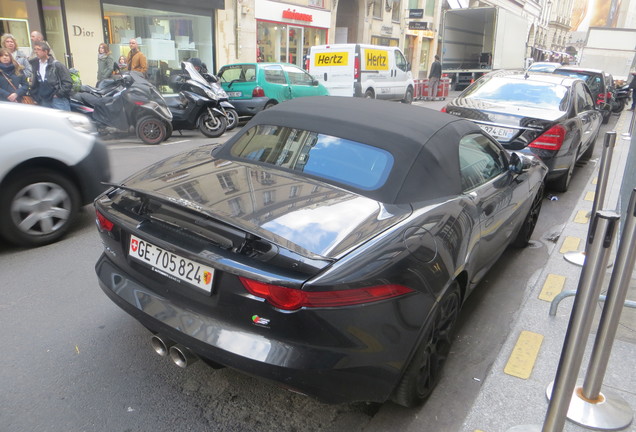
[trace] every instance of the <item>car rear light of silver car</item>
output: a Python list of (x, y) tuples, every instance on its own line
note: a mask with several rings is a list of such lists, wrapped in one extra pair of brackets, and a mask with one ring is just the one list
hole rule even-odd
[(254, 88), (252, 92), (252, 96), (253, 98), (258, 97), (265, 97), (264, 89), (262, 87), (258, 86)]
[(242, 277), (239, 278), (246, 290), (253, 295), (264, 299), (276, 308), (288, 311), (292, 311), (304, 308), (317, 308), (349, 306), (373, 302), (401, 296), (415, 292), (406, 286), (390, 284), (343, 290), (321, 291), (305, 291), (298, 289), (269, 284)]
[(529, 144), (529, 147), (538, 149), (553, 150), (559, 150), (563, 144), (565, 138), (566, 132), (565, 128), (560, 125), (555, 125), (549, 129)]

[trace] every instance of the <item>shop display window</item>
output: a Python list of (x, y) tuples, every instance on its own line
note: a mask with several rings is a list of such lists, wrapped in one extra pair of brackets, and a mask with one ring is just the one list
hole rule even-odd
[(257, 62), (282, 62), (294, 64), (300, 67), (304, 66), (304, 58), (310, 46), (326, 44), (327, 38), (327, 29), (264, 21), (257, 21)]
[(148, 63), (147, 78), (163, 92), (173, 92), (168, 85), (171, 74), (181, 72), (181, 62), (192, 57), (198, 57), (205, 63), (209, 71), (213, 72), (215, 67), (213, 63), (212, 19), (210, 17), (108, 4), (103, 4), (104, 13), (105, 33), (109, 39), (112, 55), (116, 59), (120, 56), (127, 56), (129, 52), (129, 41), (133, 38), (137, 39), (140, 49), (147, 59)]

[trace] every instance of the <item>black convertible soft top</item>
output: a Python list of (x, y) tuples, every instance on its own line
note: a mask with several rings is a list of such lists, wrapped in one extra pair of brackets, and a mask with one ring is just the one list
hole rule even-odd
[(467, 133), (482, 133), (475, 123), (430, 109), (386, 101), (368, 99), (328, 96), (300, 97), (277, 105), (254, 116), (243, 129), (215, 152), (214, 156), (231, 160), (230, 148), (240, 136), (256, 125), (270, 125), (285, 126), (339, 137), (385, 149), (393, 155), (395, 164), (385, 184), (379, 189), (370, 191), (345, 188), (384, 203), (398, 204), (423, 201), (462, 193), (459, 171), (458, 142)]

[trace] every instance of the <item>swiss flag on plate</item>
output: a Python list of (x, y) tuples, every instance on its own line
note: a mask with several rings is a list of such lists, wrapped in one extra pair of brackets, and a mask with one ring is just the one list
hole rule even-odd
[(138, 240), (136, 239), (132, 239), (131, 242), (131, 249), (134, 253), (135, 252), (138, 250)]

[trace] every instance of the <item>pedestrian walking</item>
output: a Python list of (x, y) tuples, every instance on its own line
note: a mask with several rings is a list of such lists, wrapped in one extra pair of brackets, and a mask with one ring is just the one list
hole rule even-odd
[(1, 36), (0, 41), (0, 47), (5, 48), (10, 52), (12, 56), (21, 67), (23, 70), (23, 72), (27, 79), (31, 77), (32, 73), (31, 66), (28, 59), (27, 55), (23, 51), (19, 49), (17, 42), (14, 36), (10, 33), (6, 33)]
[(146, 57), (139, 49), (136, 39), (131, 39), (129, 42), (130, 51), (126, 60), (127, 66), (128, 71), (135, 71), (141, 73), (145, 78), (147, 70), (147, 62)]
[(22, 97), (26, 95), (29, 89), (25, 74), (22, 72), (22, 68), (13, 57), (10, 51), (5, 48), (0, 48), (0, 101), (12, 102), (17, 103), (21, 102)]
[(634, 72), (631, 72), (631, 80), (628, 86), (631, 89), (632, 105), (629, 111), (634, 111), (636, 107), (636, 71), (632, 71)]
[[(49, 56), (55, 58), (56, 58), (54, 51), (50, 48), (50, 44), (46, 41), (45, 41), (42, 33), (38, 31), (32, 31), (30, 35), (30, 38), (34, 47), (35, 42), (43, 42), (47, 43), (48, 46), (49, 44)], [(29, 60), (34, 60), (37, 56), (35, 52), (34, 48), (29, 56)]]
[(54, 59), (50, 54), (50, 48), (46, 42), (34, 42), (34, 48), (37, 58), (30, 61), (34, 72), (31, 87), (31, 91), (32, 95), (40, 105), (47, 107), (63, 110), (70, 111), (70, 96), (73, 84), (69, 70), (60, 62)]
[(98, 47), (98, 60), (97, 85), (99, 85), (100, 81), (111, 78), (113, 74), (119, 70), (119, 65), (114, 61), (108, 45), (105, 43), (100, 43)]
[(431, 66), (431, 70), (429, 76), (429, 87), (431, 90), (431, 96), (432, 100), (435, 100), (437, 95), (439, 83), (441, 78), (442, 69), (439, 56), (435, 54), (434, 59), (435, 59)]

